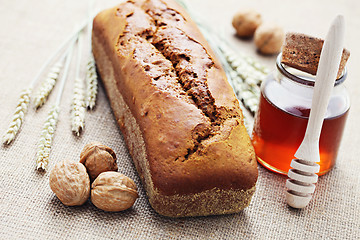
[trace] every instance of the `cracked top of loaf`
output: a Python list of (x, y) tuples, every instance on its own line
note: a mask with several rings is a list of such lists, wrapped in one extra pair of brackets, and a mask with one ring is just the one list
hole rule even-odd
[(188, 15), (177, 7), (175, 2), (169, 0), (165, 3), (160, 0), (138, 0), (126, 2), (117, 7), (102, 12), (94, 19), (94, 32), (106, 48), (107, 55), (111, 57), (117, 81), (117, 86), (141, 130), (145, 143), (148, 164), (154, 189), (166, 195), (195, 193), (211, 189), (241, 189), (246, 190), (254, 187), (257, 179), (257, 167), (255, 154), (248, 135), (243, 124), (243, 117), (239, 104), (220, 64), (205, 40)]

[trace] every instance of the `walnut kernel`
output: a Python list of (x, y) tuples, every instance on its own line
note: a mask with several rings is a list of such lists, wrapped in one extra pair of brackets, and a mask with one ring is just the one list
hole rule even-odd
[(118, 169), (116, 161), (116, 155), (112, 149), (100, 143), (94, 142), (86, 145), (83, 149), (80, 155), (80, 162), (85, 165), (91, 180), (93, 181), (100, 173), (108, 171), (117, 171)]

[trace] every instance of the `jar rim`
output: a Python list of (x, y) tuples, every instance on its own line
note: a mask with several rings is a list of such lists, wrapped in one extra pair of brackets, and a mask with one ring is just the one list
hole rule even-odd
[[(314, 75), (314, 80), (310, 80), (300, 76), (295, 75), (289, 72), (286, 68), (281, 62), (282, 57), (282, 53), (279, 53), (276, 60), (276, 64), (277, 68), (283, 75), (292, 80), (301, 84), (309, 86), (314, 86), (315, 84), (315, 77)], [(347, 76), (347, 71), (346, 67), (345, 67), (342, 75), (337, 79), (336, 80), (334, 86), (336, 86), (344, 82)]]

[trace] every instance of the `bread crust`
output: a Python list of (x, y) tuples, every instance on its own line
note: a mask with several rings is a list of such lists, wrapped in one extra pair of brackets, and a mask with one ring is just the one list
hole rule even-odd
[[(242, 121), (243, 117), (236, 98), (219, 63), (195, 25), (182, 9), (172, 1), (141, 0), (134, 2), (127, 2), (117, 7), (103, 11), (94, 19), (93, 30), (93, 52), (99, 72), (107, 92), (112, 108), (138, 172), (147, 192), (152, 207), (160, 214), (173, 217), (211, 215), (238, 212), (248, 205), (254, 192), (258, 173), (255, 154), (248, 135)], [(162, 37), (161, 33), (166, 34), (175, 32), (179, 34)], [(196, 78), (190, 78), (196, 73)], [(171, 44), (166, 43), (170, 38)]]

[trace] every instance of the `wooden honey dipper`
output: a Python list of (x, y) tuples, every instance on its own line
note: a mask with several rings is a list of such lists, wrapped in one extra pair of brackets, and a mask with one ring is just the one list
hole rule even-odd
[(288, 205), (294, 208), (303, 208), (307, 206), (310, 201), (315, 190), (315, 184), (318, 179), (318, 174), (320, 167), (316, 162), (320, 162), (319, 144), (319, 140), (322, 126), (331, 93), (336, 79), (342, 53), (344, 40), (344, 17), (340, 15), (335, 18), (328, 31), (321, 53), (317, 73), (315, 78), (315, 82), (311, 108), (310, 114), (304, 138), (301, 144), (295, 154), (296, 159), (293, 159), (290, 165), (293, 168), (288, 171), (288, 178), (286, 184), (287, 189), (286, 198)]

